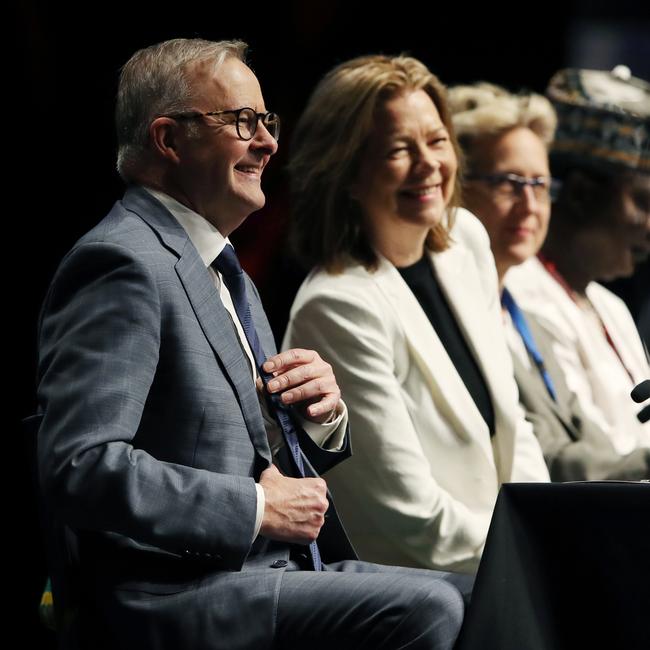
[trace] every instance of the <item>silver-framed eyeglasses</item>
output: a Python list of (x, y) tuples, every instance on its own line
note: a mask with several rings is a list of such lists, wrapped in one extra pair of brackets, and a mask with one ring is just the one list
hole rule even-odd
[(503, 199), (512, 200), (516, 200), (521, 197), (526, 186), (530, 186), (537, 201), (543, 202), (547, 202), (556, 198), (560, 185), (559, 181), (548, 176), (540, 176), (531, 178), (527, 178), (513, 173), (495, 173), (491, 174), (468, 174), (465, 178), (469, 181), (479, 181), (487, 184), (495, 196)]
[(272, 112), (259, 113), (249, 107), (241, 107), (243, 108), (216, 111), (200, 112), (193, 112), (170, 114), (162, 116), (180, 120), (196, 119), (204, 117), (213, 117), (230, 114), (234, 116), (234, 123), (236, 127), (237, 134), (239, 138), (246, 141), (250, 140), (254, 137), (257, 130), (258, 122), (261, 121), (272, 137), (278, 142), (280, 131), (280, 118), (276, 113)]

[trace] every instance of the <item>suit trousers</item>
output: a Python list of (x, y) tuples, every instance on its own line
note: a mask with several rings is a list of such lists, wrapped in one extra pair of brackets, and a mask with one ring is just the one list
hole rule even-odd
[(344, 561), (325, 565), (322, 572), (305, 571), (293, 560), (284, 572), (279, 595), (275, 644), (276, 650), (311, 649), (389, 650), (402, 649), (451, 649), (460, 631), (465, 604), (469, 602), (474, 576), (419, 569), (388, 566), (358, 561)]

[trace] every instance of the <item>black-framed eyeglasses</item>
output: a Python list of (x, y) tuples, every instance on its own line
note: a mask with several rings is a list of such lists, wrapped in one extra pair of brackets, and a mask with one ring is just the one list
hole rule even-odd
[(272, 137), (278, 142), (280, 130), (280, 118), (275, 112), (258, 113), (253, 109), (249, 107), (243, 107), (238, 109), (216, 111), (200, 112), (193, 112), (170, 114), (163, 116), (179, 120), (198, 119), (198, 118), (219, 116), (229, 114), (233, 114), (237, 133), (239, 138), (246, 141), (250, 140), (254, 137), (257, 130), (258, 122), (261, 121)]
[(560, 182), (548, 176), (540, 176), (531, 178), (527, 178), (513, 173), (495, 173), (493, 174), (468, 174), (465, 178), (469, 181), (478, 181), (485, 182), (490, 188), (493, 193), (500, 198), (512, 200), (520, 198), (523, 193), (524, 187), (530, 186), (537, 201), (545, 202), (555, 199), (559, 190)]

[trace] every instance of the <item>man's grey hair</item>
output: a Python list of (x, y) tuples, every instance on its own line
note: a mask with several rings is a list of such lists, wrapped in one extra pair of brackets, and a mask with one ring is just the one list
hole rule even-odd
[(193, 92), (189, 70), (191, 64), (211, 61), (215, 71), (227, 58), (234, 57), (245, 62), (247, 44), (239, 40), (213, 42), (200, 39), (173, 39), (137, 51), (122, 68), (118, 88), (115, 117), (118, 144), (117, 169), (123, 180), (129, 181), (149, 143), (149, 126), (155, 118), (162, 115), (187, 111), (192, 108)]

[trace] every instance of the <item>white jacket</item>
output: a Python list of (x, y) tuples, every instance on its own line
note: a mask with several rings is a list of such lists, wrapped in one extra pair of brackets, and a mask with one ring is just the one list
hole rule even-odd
[(503, 481), (548, 481), (548, 473), (537, 441), (519, 406), (510, 355), (505, 342), (494, 263), (485, 229), (471, 213), (459, 209), (450, 249), (430, 255), (439, 281), (484, 375), (494, 405), (496, 434), (491, 440), (488, 427), (422, 308), (394, 266), (382, 257), (375, 273), (354, 265), (337, 276), (315, 271), (306, 279), (294, 302), (283, 348), (298, 346), (314, 348), (332, 365), (349, 410), (353, 457), (326, 476), (346, 528), (361, 558), (382, 563), (466, 571), (477, 570), (497, 493)]
[(556, 359), (564, 372), (567, 385), (577, 396), (583, 410), (608, 433), (619, 454), (626, 454), (638, 447), (650, 447), (650, 423), (641, 424), (635, 416), (641, 407), (632, 401), (629, 394), (634, 385), (650, 377), (650, 370), (641, 339), (628, 309), (623, 301), (610, 291), (593, 281), (587, 286), (586, 293), (598, 317), (607, 330), (621, 359), (609, 343), (599, 321), (574, 302), (563, 287), (546, 270), (536, 257), (510, 270), (506, 278), (506, 284), (521, 307), (529, 312), (550, 336)]

